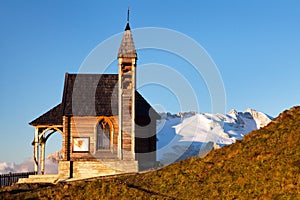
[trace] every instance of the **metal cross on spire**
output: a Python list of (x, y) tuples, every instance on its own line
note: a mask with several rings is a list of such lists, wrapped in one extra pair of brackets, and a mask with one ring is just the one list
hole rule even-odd
[(130, 30), (129, 21), (130, 8), (128, 6), (127, 18), (127, 22), (126, 26), (125, 31), (128, 30)]
[(129, 22), (129, 17), (130, 11), (130, 7), (128, 7), (127, 20), (128, 24)]

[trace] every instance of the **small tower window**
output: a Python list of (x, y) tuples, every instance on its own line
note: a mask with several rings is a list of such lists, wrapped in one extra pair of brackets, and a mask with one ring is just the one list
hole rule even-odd
[(131, 72), (132, 68), (132, 64), (130, 63), (123, 63), (121, 67), (123, 68), (121, 68), (122, 70), (122, 75), (127, 73), (130, 72)]
[(132, 89), (132, 64), (130, 63), (125, 63), (123, 64), (122, 65), (122, 88), (125, 89)]

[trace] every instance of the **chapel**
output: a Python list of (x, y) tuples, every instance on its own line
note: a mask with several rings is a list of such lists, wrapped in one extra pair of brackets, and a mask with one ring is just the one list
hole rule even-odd
[(33, 144), (34, 150), (34, 171), (39, 174), (44, 174), (45, 170), (45, 146), (50, 136), (56, 132), (62, 134), (62, 156), (59, 161), (58, 174), (59, 179), (78, 178), (118, 174), (123, 173), (136, 172), (156, 167), (156, 120), (161, 119), (158, 114), (136, 89), (137, 55), (129, 23), (127, 22), (120, 47), (116, 52), (118, 61), (118, 74), (76, 74), (66, 73), (65, 77), (62, 101), (57, 105), (42, 115), (30, 122), (35, 129)]

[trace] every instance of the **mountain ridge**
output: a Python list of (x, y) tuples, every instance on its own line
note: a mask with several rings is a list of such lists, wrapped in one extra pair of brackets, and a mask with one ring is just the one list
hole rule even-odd
[(164, 125), (157, 133), (158, 140), (157, 147), (158, 145), (157, 157), (159, 162), (164, 165), (170, 164), (174, 162), (196, 156), (204, 157), (209, 151), (223, 146), (232, 144), (237, 140), (241, 140), (243, 136), (254, 130), (258, 129), (266, 125), (271, 121), (272, 117), (253, 109), (248, 109), (243, 112), (237, 112), (236, 110), (232, 110), (227, 114), (221, 114), (199, 113), (193, 112), (181, 113), (173, 115), (169, 113), (162, 115), (163, 120), (158, 122), (158, 127)]

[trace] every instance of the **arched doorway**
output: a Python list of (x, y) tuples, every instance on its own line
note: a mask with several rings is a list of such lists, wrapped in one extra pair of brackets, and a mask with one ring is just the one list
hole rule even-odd
[(62, 161), (62, 154), (63, 156), (62, 147), (63, 136), (60, 132), (56, 131), (47, 139), (45, 146), (45, 169), (44, 174), (57, 174), (58, 172), (58, 164), (61, 159)]
[[(35, 127), (36, 131), (35, 137), (33, 143), (32, 143), (34, 147), (34, 159), (35, 167), (34, 171), (37, 173), (39, 172), (39, 168), (42, 175), (43, 174), (45, 173), (46, 156), (45, 158), (46, 143), (48, 140), (50, 136), (57, 132), (61, 134), (62, 137), (63, 133), (63, 128), (60, 126), (43, 126), (38, 127)], [(53, 166), (49, 166), (52, 167), (58, 167), (54, 164)], [(49, 167), (49, 172), (51, 173), (52, 172)]]
[(112, 144), (113, 137), (111, 124), (107, 119), (103, 118), (104, 119), (101, 119), (97, 125), (96, 130), (96, 151), (103, 150), (111, 150), (112, 148), (113, 142)]

